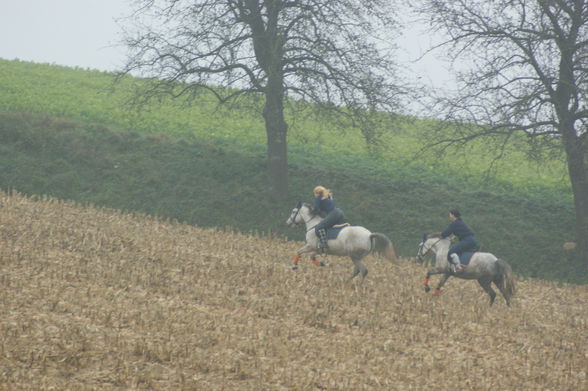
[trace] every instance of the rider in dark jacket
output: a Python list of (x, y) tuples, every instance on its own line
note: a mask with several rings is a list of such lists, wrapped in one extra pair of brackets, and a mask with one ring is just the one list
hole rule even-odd
[(327, 239), (327, 235), (326, 233), (328, 229), (337, 224), (341, 224), (345, 222), (345, 217), (343, 212), (334, 202), (331, 191), (322, 186), (316, 186), (313, 191), (315, 198), (314, 206), (313, 208), (314, 212), (326, 216), (315, 228), (315, 232), (319, 240), (318, 247), (319, 252), (325, 253), (328, 248)]
[(463, 270), (459, 257), (459, 255), (467, 251), (477, 251), (479, 246), (473, 230), (462, 220), (460, 211), (456, 209), (449, 210), (449, 216), (452, 221), (445, 230), (441, 233), (441, 237), (445, 238), (453, 234), (457, 237), (459, 241), (449, 249), (447, 257), (455, 272), (458, 273), (462, 272)]

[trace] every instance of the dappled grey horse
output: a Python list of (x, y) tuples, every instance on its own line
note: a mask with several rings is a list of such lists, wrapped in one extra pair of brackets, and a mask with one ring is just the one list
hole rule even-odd
[[(354, 270), (351, 276), (351, 280), (360, 273), (362, 282), (369, 271), (363, 262), (363, 258), (373, 251), (392, 261), (396, 259), (394, 248), (391, 242), (387, 236), (381, 233), (373, 233), (361, 226), (347, 226), (341, 230), (336, 239), (329, 239), (327, 254), (339, 256), (349, 256), (352, 260), (354, 264)], [(299, 201), (286, 222), (290, 226), (303, 222), (306, 226), (306, 238), (305, 245), (298, 250), (293, 263), (293, 268), (296, 269), (302, 254), (309, 253), (314, 264), (320, 265), (316, 258), (318, 252), (317, 248), (318, 240), (314, 227), (323, 219), (320, 215), (313, 213), (311, 205)]]
[(435, 266), (427, 272), (424, 283), (426, 292), (430, 291), (429, 282), (430, 276), (436, 274), (444, 274), (433, 294), (437, 296), (449, 277), (453, 275), (462, 279), (477, 280), (490, 297), (490, 305), (492, 305), (496, 297), (496, 293), (492, 288), (491, 284), (494, 283), (502, 294), (508, 306), (515, 292), (515, 284), (513, 274), (510, 265), (503, 260), (499, 259), (491, 253), (479, 252), (474, 253), (468, 265), (466, 265), (461, 273), (454, 273), (451, 269), (447, 256), (451, 243), (450, 238), (442, 238), (439, 234), (425, 235), (423, 241), (419, 245), (417, 259), (422, 262), (425, 256), (431, 251), (435, 254)]

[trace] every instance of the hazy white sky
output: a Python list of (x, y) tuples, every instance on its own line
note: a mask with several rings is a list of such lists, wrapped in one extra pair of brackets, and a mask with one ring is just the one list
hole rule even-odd
[[(125, 48), (119, 45), (121, 38), (120, 26), (116, 23), (116, 19), (128, 15), (131, 10), (128, 0), (0, 0), (1, 7), (0, 18), (0, 58), (21, 60), (110, 71), (120, 69), (125, 59)], [(417, 62), (413, 62), (430, 46), (430, 38), (422, 32), (423, 28), (418, 26), (412, 26), (398, 42), (401, 46), (396, 60), (406, 68), (406, 74), (412, 78), (419, 78), (424, 82), (440, 88), (451, 86), (451, 79), (447, 64), (430, 55)]]
[(125, 50), (121, 47), (114, 47), (120, 39), (120, 29), (114, 19), (128, 14), (130, 9), (127, 0), (0, 0), (1, 7), (0, 20), (0, 58), (13, 59), (104, 70), (113, 70), (123, 63)]

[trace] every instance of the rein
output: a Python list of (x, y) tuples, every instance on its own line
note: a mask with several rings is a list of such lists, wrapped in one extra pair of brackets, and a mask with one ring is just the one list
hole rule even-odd
[(296, 206), (295, 208), (296, 210), (295, 214), (292, 214), (294, 215), (290, 217), (292, 224), (297, 225), (296, 219), (299, 213), (299, 212), (303, 205), (301, 201), (299, 201)]
[[(300, 204), (302, 205), (295, 207), (296, 211), (291, 218), (290, 218), (293, 224), (295, 225), (299, 224), (296, 221), (297, 216), (298, 216), (301, 209), (304, 205)], [(306, 232), (308, 232), (314, 229), (318, 223), (313, 226), (309, 228), (308, 228)], [(307, 224), (307, 219), (306, 221), (304, 215), (302, 215), (302, 219), (305, 225)], [(313, 216), (312, 215), (308, 221), (312, 220)]]
[(425, 253), (421, 253), (422, 249), (423, 245), (424, 247), (424, 241), (419, 250), (419, 251), (417, 259), (418, 258), (422, 263), (422, 258), (428, 254), (436, 244), (440, 242), (443, 238), (440, 238), (429, 247)]
[(297, 225), (298, 223), (296, 221), (296, 217), (298, 216), (300, 208), (296, 208), (296, 212), (292, 217), (291, 215), (290, 219), (292, 223), (292, 224)]

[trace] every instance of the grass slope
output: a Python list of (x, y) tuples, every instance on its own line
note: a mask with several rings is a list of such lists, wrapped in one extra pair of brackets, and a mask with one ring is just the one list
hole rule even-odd
[(451, 279), (439, 298), (422, 293), (421, 282), (426, 269), (402, 258), (394, 264), (370, 256), (366, 261), (371, 272), (361, 288), (347, 280), (353, 266), (348, 259), (329, 259), (329, 267), (318, 268), (305, 261), (297, 271), (290, 270), (291, 255), (301, 243), (200, 228), (102, 208), (86, 207), (45, 197), (34, 199), (0, 192), (0, 368), (0, 388), (24, 390), (243, 390), (491, 390), (582, 390), (587, 388), (586, 348), (588, 341), (587, 288), (534, 280), (517, 280), (518, 290), (510, 309), (499, 299), (492, 308), (477, 283)]
[[(493, 252), (511, 263), (516, 272), (523, 275), (579, 283), (588, 282), (580, 267), (565, 257), (560, 245), (572, 236), (573, 213), (566, 202), (553, 200), (550, 196), (498, 192), (469, 187), (465, 179), (432, 175), (430, 171), (392, 163), (384, 169), (376, 161), (358, 160), (353, 156), (332, 156), (321, 151), (298, 151), (293, 147), (291, 154), (291, 199), (283, 204), (274, 204), (266, 191), (264, 146), (244, 148), (233, 143), (201, 142), (163, 135), (143, 135), (131, 132), (114, 132), (103, 126), (45, 116), (3, 114), (0, 119), (0, 185), (5, 189), (15, 189), (27, 194), (45, 194), (55, 197), (169, 218), (203, 227), (229, 227), (245, 232), (262, 232), (302, 240), (304, 229), (288, 229), (284, 223), (297, 200), (310, 200), (311, 188), (319, 182), (335, 189), (337, 202), (344, 208), (351, 223), (388, 234), (402, 256), (413, 256), (423, 232), (439, 231), (448, 224), (446, 210), (457, 204), (466, 214), (466, 219), (476, 230), (485, 250)], [(318, 169), (320, 160), (339, 161), (338, 169)]]
[[(103, 72), (0, 59), (0, 112), (28, 112), (68, 118), (100, 124), (111, 129), (133, 130), (142, 134), (165, 134), (203, 141), (227, 142), (243, 146), (265, 145), (266, 139), (260, 103), (252, 100), (244, 100), (219, 111), (211, 94), (200, 94), (195, 100), (171, 99), (165, 98), (146, 104), (140, 113), (127, 104), (134, 92), (144, 86), (145, 80), (126, 78), (113, 86), (113, 74)], [(352, 127), (337, 131), (333, 129), (333, 124), (341, 120), (334, 118), (318, 121), (309, 116), (310, 110), (298, 104), (287, 105), (285, 114), (289, 125), (288, 144), (292, 150), (311, 149), (330, 154), (330, 159), (321, 161), (321, 166), (331, 170), (344, 163), (337, 156), (342, 155), (351, 157), (355, 167), (365, 161), (378, 161), (379, 170), (391, 174), (398, 164), (421, 167), (427, 171), (434, 169), (447, 178), (454, 175), (468, 179), (469, 187), (484, 187), (489, 180), (484, 174), (490, 166), (497, 164), (499, 169), (492, 181), (493, 186), (530, 192), (552, 193), (554, 199), (570, 199), (571, 194), (565, 166), (561, 161), (549, 160), (540, 165), (527, 159), (524, 140), (512, 139), (512, 146), (498, 163), (488, 154), (492, 149), (488, 142), (474, 142), (461, 155), (452, 154), (446, 158), (421, 153), (420, 149), (436, 126), (435, 122), (397, 116), (390, 123), (388, 116), (380, 116), (377, 122), (384, 124), (379, 133), (380, 144), (378, 148), (368, 148), (360, 131)], [(393, 165), (387, 170), (387, 164)]]

